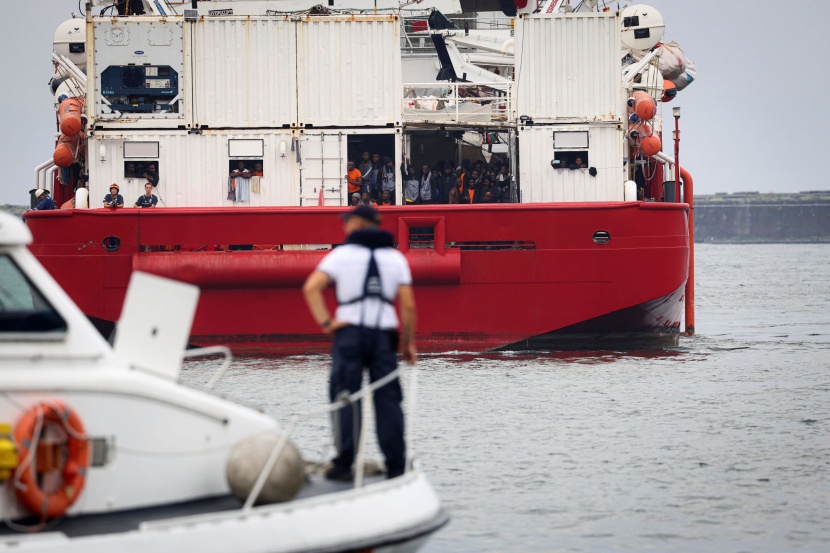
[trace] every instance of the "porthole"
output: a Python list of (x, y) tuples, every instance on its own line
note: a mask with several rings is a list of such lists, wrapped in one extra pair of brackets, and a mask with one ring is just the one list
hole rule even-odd
[(600, 245), (605, 244), (609, 242), (611, 238), (609, 232), (604, 230), (599, 230), (594, 232), (592, 238), (593, 242)]
[(121, 242), (120, 238), (113, 236), (108, 236), (103, 239), (102, 244), (105, 250), (110, 251), (116, 251), (120, 248)]

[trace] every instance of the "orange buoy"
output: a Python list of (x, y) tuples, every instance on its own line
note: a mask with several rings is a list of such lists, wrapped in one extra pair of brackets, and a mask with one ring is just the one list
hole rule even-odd
[(637, 124), (629, 124), (628, 139), (630, 147), (639, 148), (641, 142), (644, 138), (652, 135), (653, 133), (652, 127), (647, 123), (641, 123)]
[(81, 132), (83, 124), (82, 121), (82, 116), (84, 105), (84, 98), (69, 98), (62, 101), (58, 109), (58, 113), (60, 121), (60, 129), (63, 134), (67, 136), (74, 136)]
[(677, 94), (677, 88), (675, 84), (671, 81), (667, 79), (664, 79), (663, 86), (663, 93), (661, 101), (665, 103), (669, 102), (675, 98)]
[(633, 92), (632, 96), (634, 100), (634, 111), (641, 121), (647, 121), (652, 119), (656, 113), (656, 102), (650, 94), (644, 91), (638, 90)]
[(640, 144), (640, 148), (642, 152), (646, 155), (650, 157), (655, 155), (661, 151), (662, 146), (661, 141), (659, 137), (655, 135), (650, 135), (652, 136), (647, 136), (641, 139)]
[(64, 134), (60, 135), (56, 148), (53, 155), (53, 160), (56, 166), (63, 168), (69, 167), (77, 158), (82, 146), (83, 132), (73, 136), (68, 136)]
[[(89, 444), (83, 424), (75, 411), (56, 401), (40, 402), (27, 410), (16, 424), (14, 435), (15, 441), (19, 449), (19, 458), (24, 460), (15, 471), (16, 495), (23, 505), (33, 513), (38, 514), (45, 520), (63, 515), (80, 495), (84, 487), (86, 471), (90, 463)], [(56, 491), (48, 493), (38, 484), (37, 471), (38, 450), (32, 451), (40, 436), (35, 436), (35, 431), (38, 426), (43, 428), (48, 424), (60, 426), (66, 433), (65, 458), (58, 456), (57, 463), (62, 465), (52, 470), (60, 470), (62, 478), (60, 485)], [(43, 472), (48, 467), (40, 467)]]

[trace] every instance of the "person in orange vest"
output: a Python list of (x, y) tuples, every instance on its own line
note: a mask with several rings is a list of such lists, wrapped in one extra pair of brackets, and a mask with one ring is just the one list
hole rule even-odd
[(347, 164), (347, 173), (345, 177), (348, 187), (348, 194), (351, 195), (355, 193), (360, 193), (362, 182), (362, 173), (355, 167), (355, 163), (350, 160)]

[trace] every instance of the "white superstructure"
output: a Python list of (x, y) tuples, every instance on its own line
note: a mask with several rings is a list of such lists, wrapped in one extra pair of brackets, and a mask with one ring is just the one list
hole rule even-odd
[[(659, 12), (645, 5), (630, 6), (621, 12), (599, 11), (595, 2), (582, 3), (576, 10), (554, 1), (537, 10), (521, 9), (518, 17), (484, 28), (458, 27), (444, 17), (438, 29), (427, 29), (427, 15), (421, 21), (384, 5), (367, 10), (336, 11), (339, 6), (311, 8), (301, 2), (201, 1), (194, 10), (182, 5), (161, 10), (146, 3), (144, 15), (86, 14), (85, 77), (79, 69), (78, 47), (70, 54), (72, 40), (78, 40), (78, 22), (63, 25), (56, 43), (56, 60), (65, 79), (56, 95), (84, 92), (86, 134), (75, 163), (89, 175), (90, 205), (94, 207), (112, 182), (120, 183), (128, 206), (143, 192), (145, 167), (156, 166), (162, 207), (347, 205), (346, 164), (367, 149), (393, 159), (396, 169), (404, 156), (418, 165), (448, 159), (458, 164), (469, 152), (463, 144), (484, 141), (484, 152), (472, 152), (489, 161), (491, 154), (511, 165), (517, 191), (512, 201), (623, 201), (643, 137), (662, 135), (660, 109), (647, 120), (630, 122), (629, 98), (638, 88), (650, 93), (657, 107), (663, 98), (665, 62), (679, 51), (658, 45), (665, 26)], [(240, 161), (251, 171), (262, 165), (249, 194), (233, 195), (229, 175)], [(693, 64), (675, 79), (678, 90), (694, 78)], [(463, 82), (423, 80), (435, 65), (434, 75)], [(424, 58), (425, 47), (434, 42), (438, 57)], [(396, 198), (404, 196), (399, 177)], [(576, 163), (577, 172), (561, 171)], [(41, 183), (47, 167), (41, 169), (37, 181)], [(671, 164), (671, 155), (656, 158)]]

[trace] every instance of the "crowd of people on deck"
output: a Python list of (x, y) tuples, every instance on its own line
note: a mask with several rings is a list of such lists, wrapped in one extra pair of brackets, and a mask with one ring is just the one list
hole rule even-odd
[[(350, 206), (366, 205), (373, 206), (394, 205), (398, 204), (396, 182), (400, 177), (404, 205), (431, 204), (458, 204), (509, 203), (517, 201), (511, 187), (513, 179), (508, 166), (499, 160), (489, 164), (481, 160), (473, 162), (465, 158), (458, 167), (452, 161), (438, 161), (433, 165), (423, 164), (418, 171), (406, 157), (400, 165), (398, 175), (394, 163), (390, 157), (364, 151), (357, 161), (348, 161), (345, 178)], [(229, 176), (229, 200), (246, 202), (249, 191), (258, 192), (258, 181), (249, 189), (249, 181), (257, 181), (263, 175), (262, 164), (258, 162), (251, 172), (241, 160)], [(147, 182), (144, 186), (145, 192), (134, 203), (135, 208), (155, 208), (158, 204), (158, 198), (153, 192), (158, 183), (158, 174), (155, 170), (155, 164), (147, 167), (149, 174), (143, 175)], [(126, 206), (118, 183), (113, 183), (103, 200), (103, 207), (115, 210)], [(34, 194), (39, 200), (34, 210), (55, 209), (55, 205), (47, 190), (39, 189)]]
[[(418, 172), (405, 157), (400, 167), (404, 205), (425, 204), (455, 204), (510, 203), (515, 201), (511, 188), (513, 178), (507, 165), (499, 161), (489, 164), (481, 160), (473, 162), (465, 158), (459, 166), (450, 161), (438, 161), (432, 166), (424, 163)], [(351, 206), (357, 206), (361, 204), (372, 206), (396, 204), (396, 174), (393, 159), (364, 151), (358, 161), (348, 161), (346, 179)]]

